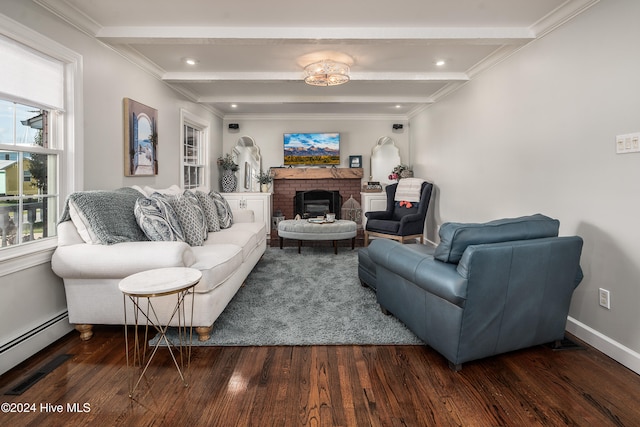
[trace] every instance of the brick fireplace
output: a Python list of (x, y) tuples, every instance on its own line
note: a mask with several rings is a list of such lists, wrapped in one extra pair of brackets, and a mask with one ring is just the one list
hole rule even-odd
[[(294, 210), (294, 202), (297, 192), (314, 190), (335, 191), (339, 192), (343, 203), (352, 196), (357, 202), (361, 203), (360, 195), (363, 173), (363, 169), (359, 168), (272, 168), (273, 181), (272, 194), (272, 212), (281, 211), (286, 219), (293, 219), (295, 215)], [(271, 230), (271, 246), (279, 245), (278, 241), (277, 230)], [(362, 231), (358, 230), (357, 242), (362, 242)]]

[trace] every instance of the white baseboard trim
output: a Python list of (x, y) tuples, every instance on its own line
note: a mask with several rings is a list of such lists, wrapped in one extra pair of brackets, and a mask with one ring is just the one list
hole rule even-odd
[(566, 328), (567, 331), (628, 368), (638, 374), (640, 374), (640, 353), (637, 352), (617, 342), (597, 331), (569, 316)]
[(0, 375), (4, 373), (27, 359), (65, 335), (75, 327), (69, 323), (67, 310), (61, 313), (26, 333), (2, 346), (0, 349)]

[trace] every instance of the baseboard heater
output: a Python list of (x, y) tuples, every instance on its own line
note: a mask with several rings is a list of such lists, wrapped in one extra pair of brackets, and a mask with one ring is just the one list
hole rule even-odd
[(34, 327), (28, 331), (0, 346), (0, 375), (13, 368), (29, 358), (68, 333), (73, 330), (73, 326), (69, 323), (68, 316), (68, 312), (65, 310), (57, 314), (53, 314), (52, 318)]
[(1, 347), (0, 348), (0, 356), (6, 352), (17, 346), (23, 342), (35, 336), (55, 324), (68, 318), (68, 310), (63, 312), (44, 323), (39, 325), (14, 339)]

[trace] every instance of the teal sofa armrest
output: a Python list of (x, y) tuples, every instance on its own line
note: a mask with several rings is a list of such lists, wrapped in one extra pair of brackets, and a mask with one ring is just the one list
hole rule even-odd
[(433, 256), (429, 254), (429, 247), (419, 248), (426, 245), (399, 245), (391, 240), (377, 239), (372, 241), (368, 248), (370, 258), (374, 263), (415, 284), (426, 291), (459, 306), (464, 304), (466, 293), (466, 281), (456, 270), (456, 266), (435, 260)]

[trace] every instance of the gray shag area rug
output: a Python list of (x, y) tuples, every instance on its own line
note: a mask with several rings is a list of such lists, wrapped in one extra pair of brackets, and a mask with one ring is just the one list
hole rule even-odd
[[(420, 345), (424, 343), (394, 317), (384, 315), (376, 301), (375, 293), (371, 288), (361, 286), (357, 272), (357, 250), (340, 247), (337, 256), (333, 252), (333, 247), (303, 247), (301, 255), (297, 253), (297, 247), (287, 247), (283, 249), (268, 247), (264, 255), (247, 278), (246, 283), (238, 292), (214, 324), (210, 340), (201, 343), (193, 332), (192, 346), (254, 346), (299, 345)], [(177, 341), (176, 330), (171, 330), (168, 335), (173, 342)]]

